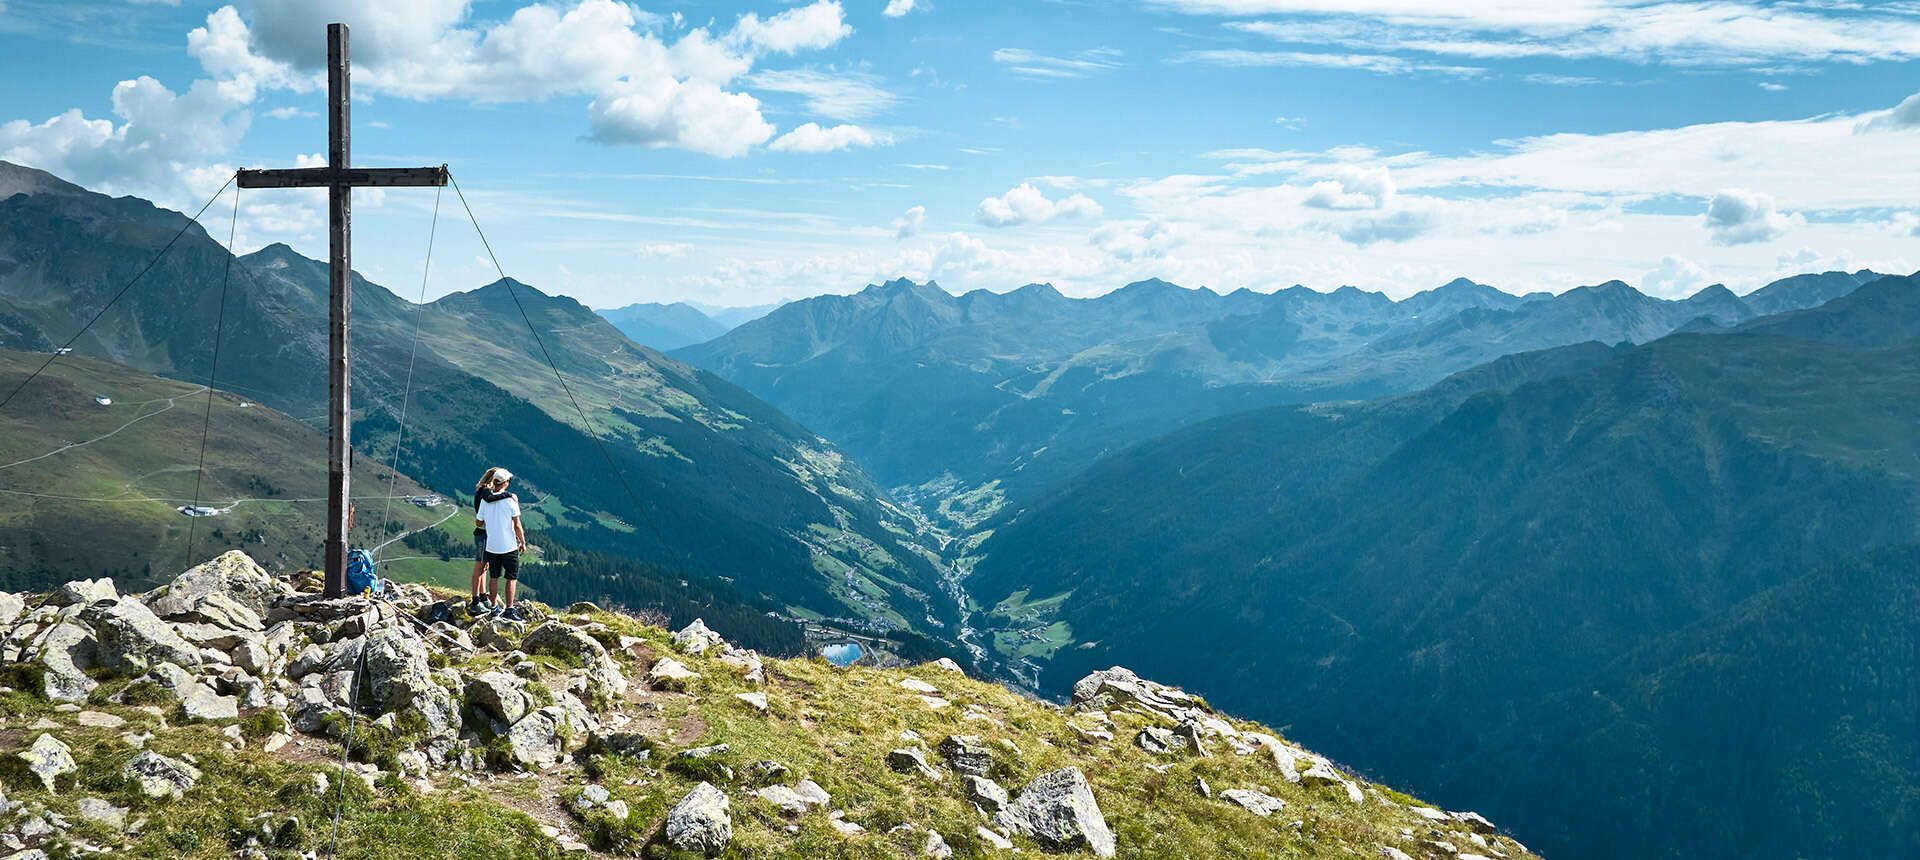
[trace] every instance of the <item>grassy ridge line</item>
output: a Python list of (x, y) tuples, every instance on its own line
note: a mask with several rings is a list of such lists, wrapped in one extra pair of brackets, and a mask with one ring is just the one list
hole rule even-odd
[[(192, 501), (206, 389), (74, 354), (60, 358), (0, 415), (0, 550), (0, 587), (35, 590), (81, 575), (109, 575), (141, 588), (154, 582), (149, 564), (169, 568), (184, 557), (189, 526), (195, 524), (195, 557), (211, 556), (226, 548), (244, 548), (269, 567), (286, 570), (318, 563), (326, 487), (322, 434), (298, 420), (228, 391), (215, 392), (201, 504), (233, 510), (192, 524), (174, 508)], [(391, 473), (370, 457), (357, 462), (355, 544), (376, 544)], [(391, 506), (392, 534), (426, 526), (445, 514), (397, 501)], [(0, 349), (0, 382), (10, 386), (45, 358), (35, 354)], [(426, 491), (403, 476), (393, 490), (402, 497)]]
[[(361, 858), (550, 858), (562, 853), (547, 827), (615, 856), (682, 857), (654, 840), (666, 811), (701, 780), (715, 780), (731, 798), (734, 836), (726, 858), (889, 858), (917, 855), (918, 841), (886, 832), (906, 822), (938, 832), (960, 858), (1001, 857), (975, 830), (984, 821), (953, 772), (936, 781), (888, 769), (885, 756), (911, 732), (931, 747), (951, 734), (978, 734), (995, 755), (993, 777), (1015, 792), (1034, 776), (1068, 766), (1084, 771), (1124, 858), (1233, 858), (1392, 857), (1387, 846), (1420, 858), (1452, 857), (1435, 843), (1493, 858), (1531, 858), (1516, 842), (1494, 835), (1480, 848), (1464, 824), (1420, 819), (1407, 796), (1364, 782), (1365, 801), (1354, 804), (1339, 787), (1289, 784), (1266, 755), (1159, 756), (1135, 747), (1131, 736), (1155, 718), (1127, 708), (1104, 714), (1070, 711), (931, 664), (902, 669), (835, 668), (818, 659), (766, 660), (767, 685), (757, 688), (715, 656), (679, 653), (668, 631), (620, 613), (592, 610), (557, 616), (607, 641), (636, 640), (612, 653), (632, 682), (628, 696), (609, 704), (653, 744), (650, 758), (592, 754), (534, 774), (439, 771), (418, 779), (348, 777), (339, 856)], [(316, 774), (336, 775), (338, 750), (302, 737), (276, 757), (257, 752), (259, 742), (284, 726), (264, 710), (244, 715), (234, 726), (177, 724), (172, 708), (111, 703), (126, 681), (105, 682), (84, 708), (126, 720), (124, 727), (92, 728), (28, 692), (32, 679), (16, 665), (0, 693), (0, 750), (17, 753), (44, 730), (73, 745), (80, 770), (50, 793), (10, 754), (0, 756), (0, 776), (10, 800), (78, 822), (69, 832), (80, 839), (110, 843), (118, 834), (79, 816), (79, 800), (92, 796), (127, 808), (142, 825), (116, 857), (226, 859), (260, 833), (270, 858), (323, 848), (334, 795), (315, 791)], [(833, 797), (829, 806), (793, 818), (752, 794), (749, 783), (714, 776), (718, 763), (742, 774), (758, 760), (776, 760), (791, 770), (787, 782), (812, 778)], [(204, 779), (178, 801), (148, 799), (118, 773), (138, 749), (126, 737), (137, 732), (145, 747), (171, 756), (191, 755)], [(591, 782), (634, 810), (624, 822), (592, 810), (570, 818), (542, 814), (567, 805)], [(641, 691), (647, 668), (666, 655), (683, 662), (701, 676), (687, 692)], [(1266, 819), (1195, 789), (1202, 778), (1218, 792), (1242, 787), (1280, 797), (1287, 807)], [(508, 668), (509, 653), (485, 649), (444, 665), (467, 675)], [(679, 750), (723, 743), (730, 749), (699, 772), (667, 764)], [(555, 687), (569, 668), (542, 656), (542, 683)], [(934, 709), (906, 681), (934, 687), (949, 704)], [(832, 827), (829, 809), (867, 830), (846, 837)], [(764, 714), (736, 697), (757, 690), (768, 696)], [(1039, 845), (1015, 836), (1023, 852), (1040, 853)], [(1236, 731), (1265, 731), (1255, 724), (1233, 720)]]

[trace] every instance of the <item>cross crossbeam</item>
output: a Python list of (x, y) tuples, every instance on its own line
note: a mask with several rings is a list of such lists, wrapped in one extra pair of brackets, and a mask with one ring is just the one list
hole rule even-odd
[(329, 289), (329, 467), (327, 529), (325, 549), (325, 596), (338, 597), (345, 593), (348, 535), (352, 519), (349, 497), (351, 464), (351, 410), (349, 353), (351, 296), (351, 188), (359, 187), (444, 186), (449, 182), (447, 166), (371, 169), (350, 167), (350, 68), (347, 25), (335, 22), (328, 25), (329, 162), (327, 167), (238, 171), (237, 182), (241, 188), (325, 187), (329, 189), (330, 268)]
[(407, 168), (354, 168), (339, 172), (330, 167), (261, 170), (245, 169), (238, 171), (238, 184), (243, 188), (277, 188), (347, 186), (357, 187), (444, 187), (448, 181), (448, 169), (444, 165), (437, 167)]

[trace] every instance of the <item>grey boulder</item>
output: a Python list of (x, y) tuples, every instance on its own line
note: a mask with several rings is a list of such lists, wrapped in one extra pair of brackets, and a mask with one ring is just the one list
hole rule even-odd
[(194, 786), (201, 776), (200, 771), (191, 764), (146, 750), (132, 759), (123, 767), (123, 775), (135, 783), (146, 796), (154, 798), (168, 797), (177, 799)]
[(49, 734), (41, 733), (29, 748), (17, 754), (26, 764), (29, 771), (35, 775), (51, 793), (56, 790), (56, 782), (59, 777), (74, 772), (77, 768), (69, 746)]
[(979, 736), (971, 735), (951, 735), (939, 744), (938, 750), (952, 769), (959, 773), (974, 776), (986, 776), (992, 771), (994, 760), (991, 752)]
[(53, 591), (47, 599), (47, 605), (58, 607), (81, 605), (87, 605), (104, 600), (115, 600), (119, 595), (111, 578), (103, 577), (98, 579), (78, 580), (65, 583)]
[(264, 569), (243, 551), (232, 550), (180, 574), (168, 585), (149, 594), (148, 603), (156, 614), (165, 617), (189, 617), (199, 611), (200, 604), (210, 595), (217, 595), (249, 610), (259, 618), (266, 618), (276, 600), (294, 593), (290, 586)]
[(1064, 851), (1085, 848), (1100, 857), (1114, 857), (1116, 852), (1115, 840), (1105, 821), (1083, 772), (1076, 768), (1065, 768), (1043, 774), (1031, 781), (1011, 804), (994, 818), (997, 824), (1030, 837), (1049, 850)]
[(467, 679), (464, 690), (466, 702), (480, 712), (506, 725), (512, 726), (539, 705), (526, 690), (526, 681), (514, 675), (498, 671), (492, 671)]
[(710, 649), (724, 645), (724, 640), (719, 634), (707, 627), (702, 619), (697, 619), (672, 635), (675, 645), (688, 655), (699, 655)]
[(201, 662), (200, 651), (137, 599), (125, 597), (92, 604), (80, 613), (80, 619), (93, 628), (97, 643), (98, 665), (121, 674), (132, 675), (144, 672), (155, 664), (165, 662), (187, 667), (198, 667)]
[(1268, 817), (1284, 808), (1284, 801), (1261, 792), (1244, 789), (1233, 789), (1220, 792), (1220, 797), (1262, 817)]
[(676, 848), (710, 857), (720, 855), (731, 841), (732, 831), (729, 800), (723, 792), (706, 782), (702, 782), (681, 799), (668, 813), (664, 829), (666, 840)]
[(97, 642), (91, 631), (79, 624), (63, 621), (49, 629), (41, 640), (36, 659), (43, 665), (42, 692), (49, 700), (60, 702), (84, 702), (98, 684), (84, 672), (94, 665), (97, 658)]

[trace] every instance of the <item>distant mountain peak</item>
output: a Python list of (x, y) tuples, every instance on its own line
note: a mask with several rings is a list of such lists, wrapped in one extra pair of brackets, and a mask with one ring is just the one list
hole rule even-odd
[(1435, 291), (1450, 291), (1454, 292), (1490, 288), (1465, 277), (1456, 277), (1456, 278), (1436, 288)]
[(1726, 299), (1735, 299), (1739, 298), (1724, 284), (1716, 283), (1703, 288), (1687, 298), (1688, 301), (1704, 301), (1708, 300), (1719, 301)]
[(1050, 283), (1029, 283), (1009, 292), (1010, 294), (1029, 295), (1049, 295), (1058, 296), (1062, 294)]
[[(864, 291), (871, 292), (888, 293), (912, 291), (921, 289), (923, 285), (909, 278), (903, 276), (875, 284), (868, 285)], [(923, 286), (935, 286), (934, 281), (930, 280)]]
[(0, 200), (19, 194), (41, 195), (46, 194), (78, 195), (90, 193), (86, 189), (59, 178), (45, 171), (6, 161), (0, 159)]

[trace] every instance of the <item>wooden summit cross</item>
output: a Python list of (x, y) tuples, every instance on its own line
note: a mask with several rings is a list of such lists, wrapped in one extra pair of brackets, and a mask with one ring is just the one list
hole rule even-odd
[(351, 459), (349, 344), (351, 292), (350, 196), (353, 187), (445, 186), (449, 180), (446, 166), (415, 168), (357, 169), (350, 166), (350, 74), (347, 25), (328, 24), (329, 160), (325, 168), (238, 171), (237, 181), (240, 188), (326, 187), (329, 191), (330, 255), (329, 420), (327, 537), (325, 547), (325, 596), (338, 597), (345, 593)]

